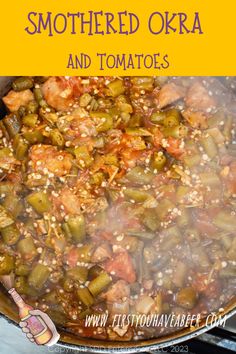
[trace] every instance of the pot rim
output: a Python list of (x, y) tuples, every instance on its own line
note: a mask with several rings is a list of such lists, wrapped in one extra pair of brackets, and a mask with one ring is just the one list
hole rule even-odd
[[(70, 342), (75, 340), (75, 335), (59, 330), (62, 339), (54, 346), (66, 350), (95, 353), (102, 353), (106, 354), (111, 353), (115, 354), (116, 353), (126, 354), (147, 352), (151, 352), (166, 347), (175, 345), (194, 338), (218, 326), (217, 323), (206, 325), (206, 319), (203, 319), (197, 328), (192, 329), (189, 327), (161, 337), (147, 340), (123, 342), (116, 342), (81, 338), (77, 337), (76, 340), (78, 344)], [(236, 299), (232, 299), (226, 306), (226, 309), (222, 312), (216, 314), (217, 320), (223, 317), (227, 320), (234, 315), (236, 315)], [(20, 329), (19, 325), (13, 320), (3, 313), (0, 313), (0, 318), (4, 318), (8, 323), (13, 325), (17, 328)]]

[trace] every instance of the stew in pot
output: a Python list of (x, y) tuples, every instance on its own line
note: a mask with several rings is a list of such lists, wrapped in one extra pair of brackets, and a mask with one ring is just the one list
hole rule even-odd
[[(223, 307), (235, 295), (236, 279), (236, 173), (235, 116), (231, 108), (235, 99), (232, 94), (226, 93), (219, 80), (214, 78), (188, 77), (19, 77), (14, 82), (11, 90), (3, 99), (8, 112), (0, 123), (0, 275), (14, 273), (16, 289), (28, 302), (48, 313), (57, 325), (81, 336), (113, 340), (133, 340), (160, 336), (174, 329), (136, 326), (111, 327), (115, 314), (129, 315), (172, 314), (200, 314), (204, 316)], [(86, 326), (86, 317), (93, 315), (101, 315), (108, 311), (106, 326)]]

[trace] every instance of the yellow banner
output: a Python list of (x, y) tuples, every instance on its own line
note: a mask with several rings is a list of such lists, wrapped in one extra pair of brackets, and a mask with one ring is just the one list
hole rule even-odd
[(1, 48), (0, 65), (0, 75), (151, 75), (236, 75), (236, 58), (235, 41), (236, 29), (235, 22), (236, 4), (235, 0), (218, 1), (214, 0), (150, 0), (146, 1), (130, 0), (11, 0), (2, 1), (0, 15)]

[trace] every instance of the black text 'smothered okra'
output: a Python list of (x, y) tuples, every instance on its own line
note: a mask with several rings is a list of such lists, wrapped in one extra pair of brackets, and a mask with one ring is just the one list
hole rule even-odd
[[(234, 297), (236, 284), (236, 165), (234, 95), (228, 92), (217, 78), (186, 77), (20, 77), (15, 80), (9, 93), (3, 98), (8, 114), (0, 121), (0, 234), (0, 275), (14, 273), (16, 289), (28, 302), (48, 313), (57, 325), (81, 336), (113, 340), (131, 340), (161, 336), (174, 328), (110, 328), (114, 314), (200, 314), (204, 316), (223, 307)], [(107, 325), (103, 328), (86, 328), (83, 323), (87, 314), (103, 314), (107, 309), (109, 314)]]

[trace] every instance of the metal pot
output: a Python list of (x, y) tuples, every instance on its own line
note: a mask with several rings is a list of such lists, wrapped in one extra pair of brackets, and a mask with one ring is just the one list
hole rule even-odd
[[(57, 345), (66, 349), (75, 350), (79, 352), (108, 353), (132, 353), (149, 352), (180, 343), (193, 338), (203, 333), (216, 326), (217, 322), (209, 326), (206, 322), (206, 320), (202, 320), (198, 328), (196, 329), (185, 328), (175, 333), (169, 334), (159, 338), (155, 339), (127, 342), (120, 342), (104, 341), (81, 338), (75, 335), (62, 331), (60, 331), (61, 338)], [(17, 316), (17, 310), (15, 306), (11, 301), (5, 290), (0, 286), (0, 316), (5, 318), (10, 323), (15, 326), (19, 326), (17, 324), (19, 320)], [(0, 98), (9, 90), (14, 77), (0, 77)], [(219, 313), (221, 317), (226, 316), (227, 319), (236, 313), (236, 299), (234, 299), (225, 307), (224, 312)], [(5, 111), (4, 106), (0, 100), (0, 118), (4, 117)]]

